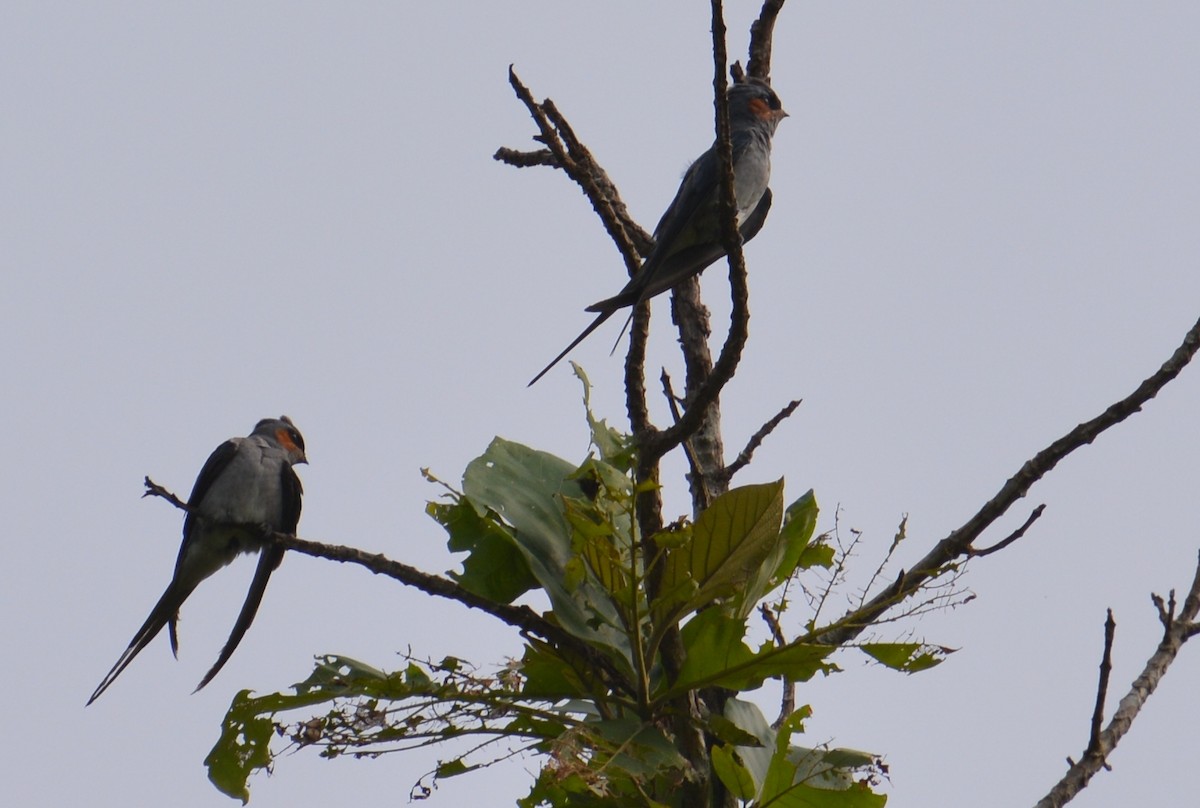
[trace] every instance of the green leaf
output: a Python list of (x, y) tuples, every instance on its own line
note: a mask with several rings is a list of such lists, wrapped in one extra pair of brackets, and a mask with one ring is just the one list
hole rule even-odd
[(745, 586), (740, 589), (732, 604), (732, 613), (740, 617), (746, 617), (753, 611), (763, 596), (786, 581), (796, 568), (813, 534), (819, 509), (811, 489), (789, 506), (785, 512), (778, 540)]
[(235, 696), (222, 724), (222, 731), (219, 739), (205, 759), (209, 779), (219, 791), (246, 804), (249, 800), (248, 778), (257, 769), (266, 769), (272, 761), (270, 742), (274, 735), (274, 721), (259, 716), (253, 705), (249, 690), (242, 690)]
[(776, 731), (775, 746), (762, 789), (763, 802), (779, 799), (781, 795), (795, 784), (797, 777), (797, 766), (788, 758), (788, 753), (791, 748), (790, 739), (794, 733), (803, 731), (803, 721), (811, 715), (811, 708), (805, 708), (788, 715)]
[(794, 784), (769, 803), (773, 808), (884, 808), (888, 797), (871, 791), (867, 785), (856, 782), (843, 789), (829, 789), (813, 787), (803, 783)]
[(712, 714), (708, 718), (706, 723), (709, 731), (717, 738), (725, 743), (740, 746), (759, 746), (763, 743), (753, 734), (743, 729), (728, 718), (719, 714)]
[(797, 569), (810, 569), (814, 567), (819, 567), (825, 569), (832, 567), (835, 555), (834, 548), (826, 542), (827, 536), (823, 534), (805, 547), (801, 554), (797, 565)]
[[(760, 803), (781, 808), (881, 808), (886, 802), (886, 797), (872, 792), (867, 786), (853, 779), (852, 769), (858, 767), (841, 768), (832, 758), (846, 759), (848, 750), (822, 750), (794, 746), (790, 742), (792, 734), (803, 731), (803, 722), (812, 712), (805, 708), (786, 718), (777, 733), (775, 748), (760, 796)], [(869, 765), (873, 760), (872, 756), (865, 756)]]
[(631, 658), (627, 637), (618, 628), (620, 620), (614, 605), (601, 588), (585, 579), (571, 590), (564, 584), (569, 561), (575, 556), (571, 544), (571, 530), (564, 515), (561, 497), (583, 497), (578, 484), (569, 478), (577, 470), (564, 460), (496, 437), (484, 454), (470, 463), (464, 474), (464, 496), (478, 509), (489, 509), (514, 528), (514, 539), (530, 570), (550, 598), (555, 617), (567, 631), (590, 642), (599, 642), (618, 650), (626, 661)]
[[(734, 489), (719, 497), (695, 521), (690, 542), (665, 550), (660, 598), (653, 606), (659, 627), (716, 599), (734, 595), (759, 575), (760, 569), (778, 545), (783, 508), (783, 480), (772, 483), (746, 486)], [(681, 603), (683, 592), (691, 592)]]
[(890, 668), (908, 673), (913, 673), (929, 669), (941, 663), (949, 653), (953, 653), (955, 649), (921, 643), (867, 643), (858, 646), (864, 653)]
[(499, 603), (510, 603), (519, 596), (537, 585), (537, 580), (533, 575), (511, 532), (490, 514), (482, 515), (468, 503), (460, 499), (452, 504), (428, 503), (427, 512), (444, 527), (449, 535), (448, 546), (451, 552), (468, 552), (461, 573), (449, 572), (450, 576), (463, 586), (474, 593)]
[(583, 387), (583, 401), (593, 444), (599, 452), (602, 459), (623, 471), (629, 471), (632, 466), (635, 445), (632, 436), (608, 426), (604, 420), (596, 418), (591, 409), (590, 402), (591, 384), (582, 367), (575, 363), (570, 362)]
[(816, 672), (837, 670), (835, 666), (823, 660), (836, 649), (831, 646), (795, 644), (777, 647), (767, 642), (755, 653), (742, 642), (746, 628), (744, 620), (729, 617), (717, 609), (708, 609), (691, 619), (680, 631), (686, 655), (684, 663), (674, 684), (656, 698), (666, 699), (700, 687), (718, 686), (741, 691), (758, 688), (766, 678), (786, 676), (796, 681), (808, 681)]
[(439, 763), (435, 771), (438, 778), (448, 778), (466, 773), (475, 767), (469, 767), (460, 757), (449, 761), (444, 761)]
[(712, 748), (711, 753), (712, 766), (719, 778), (729, 791), (738, 799), (744, 801), (752, 800), (756, 794), (755, 783), (749, 771), (737, 758), (732, 748), (724, 745), (717, 745)]
[(533, 699), (542, 698), (558, 699), (585, 696), (589, 693), (582, 679), (570, 663), (562, 658), (552, 646), (532, 641), (527, 646), (521, 662), (521, 673), (525, 678), (521, 691), (524, 697)]
[(649, 777), (667, 769), (679, 769), (687, 767), (687, 762), (660, 728), (652, 723), (646, 723), (631, 715), (618, 718), (589, 722), (587, 727), (607, 743), (613, 755), (607, 765), (614, 766), (637, 777)]
[(780, 544), (782, 549), (779, 562), (772, 576), (772, 586), (778, 586), (790, 577), (799, 564), (803, 552), (808, 547), (814, 533), (819, 510), (813, 490), (809, 489), (805, 494), (788, 506), (785, 512)]
[(775, 747), (776, 733), (768, 724), (759, 707), (754, 703), (736, 698), (728, 698), (725, 704), (725, 717), (757, 741), (753, 744), (744, 744), (737, 747), (739, 757), (753, 777), (757, 795), (766, 778)]

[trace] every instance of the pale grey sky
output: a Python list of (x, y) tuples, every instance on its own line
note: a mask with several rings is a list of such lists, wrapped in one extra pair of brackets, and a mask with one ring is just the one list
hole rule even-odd
[[(513, 170), (490, 160), (496, 146), (528, 147), (533, 127), (505, 81), (510, 62), (538, 96), (552, 96), (619, 185), (636, 217), (652, 228), (688, 163), (712, 141), (707, 3), (605, 3), (325, 4), (8, 3), (0, 13), (0, 323), (5, 459), (0, 495), (9, 557), (0, 570), (8, 728), (0, 745), (0, 772), (13, 805), (225, 805), (201, 765), (237, 690), (275, 691), (307, 676), (313, 654), (334, 651), (393, 668), (401, 651), (497, 664), (520, 651), (515, 631), (348, 567), (288, 556), (239, 652), (206, 691), (189, 695), (225, 639), (253, 568), (245, 560), (203, 585), (184, 608), (179, 663), (157, 639), (91, 709), (82, 705), (166, 585), (178, 546), (180, 516), (163, 502), (139, 500), (144, 474), (185, 495), (209, 450), (266, 416), (289, 413), (308, 439), (303, 537), (362, 546), (437, 573), (453, 567), (440, 529), (424, 516), (423, 465), (452, 482), (496, 433), (577, 460), (588, 450), (577, 385), (565, 364), (530, 391), (524, 382), (591, 318), (581, 309), (623, 285), (623, 267), (579, 191), (551, 170)], [(737, 482), (786, 478), (790, 497), (815, 487), (827, 529), (840, 502), (842, 527), (864, 531), (859, 563), (869, 568), (909, 514), (908, 564), (970, 515), (1036, 450), (1127, 393), (1166, 358), (1200, 313), (1200, 7), (1193, 3), (788, 3), (776, 32), (773, 82), (790, 114), (775, 138), (772, 215), (749, 251), (753, 320), (746, 358), (723, 403), (731, 451), (792, 396), (805, 401)], [(1191, 368), (1141, 414), (1068, 460), (990, 536), (998, 540), (1043, 501), (1047, 514), (1021, 543), (970, 568), (971, 605), (897, 628), (961, 650), (936, 670), (907, 678), (844, 656), (845, 673), (800, 689), (815, 711), (806, 740), (880, 751), (891, 766), (891, 807), (1031, 805), (1085, 744), (1106, 606), (1116, 609), (1115, 702), (1158, 640), (1148, 592), (1187, 588), (1199, 546), (1200, 369)], [(1130, 736), (1077, 805), (1170, 804), (1193, 783), (1199, 649), (1188, 647)], [(403, 800), (435, 753), (330, 763), (301, 752), (252, 782), (253, 806)], [(433, 805), (506, 805), (526, 790), (535, 760), (444, 783)], [(618, 327), (612, 324), (572, 354), (592, 375), (597, 412), (622, 423), (621, 358), (607, 356)], [(665, 302), (656, 304), (651, 366), (677, 367)], [(731, 53), (741, 57), (754, 2), (731, 3)], [(725, 310), (721, 266), (706, 275), (710, 306)], [(669, 512), (689, 507), (678, 478), (668, 480)], [(776, 690), (759, 694), (773, 713)]]

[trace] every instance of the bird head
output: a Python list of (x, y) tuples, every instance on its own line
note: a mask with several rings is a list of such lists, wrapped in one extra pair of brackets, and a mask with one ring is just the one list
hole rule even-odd
[(288, 416), (284, 415), (276, 419), (263, 419), (258, 422), (252, 434), (265, 436), (275, 441), (287, 452), (289, 461), (293, 465), (307, 463), (303, 437), (292, 421)]
[(731, 127), (765, 125), (772, 134), (779, 122), (789, 115), (783, 109), (779, 98), (769, 85), (759, 79), (748, 79), (747, 81), (733, 85), (728, 92)]

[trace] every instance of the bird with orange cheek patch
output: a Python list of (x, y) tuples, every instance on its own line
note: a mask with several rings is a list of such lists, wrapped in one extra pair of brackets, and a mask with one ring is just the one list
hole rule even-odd
[[(720, 169), (716, 143), (692, 164), (685, 174), (675, 197), (663, 215), (654, 232), (655, 244), (639, 270), (618, 294), (587, 307), (587, 311), (599, 314), (569, 345), (528, 383), (535, 383), (615, 312), (626, 307), (633, 307), (675, 286), (682, 281), (699, 273), (726, 254), (721, 239), (719, 216)], [(771, 193), (769, 189), (771, 142), (778, 123), (787, 116), (778, 97), (768, 84), (753, 78), (729, 88), (728, 101), (738, 227), (744, 241), (750, 241), (762, 227), (771, 203)]]
[(86, 703), (94, 702), (165, 625), (169, 627), (171, 650), (178, 655), (177, 624), (179, 609), (199, 583), (230, 563), (239, 553), (260, 553), (257, 569), (230, 636), (217, 659), (195, 690), (203, 688), (228, 661), (252, 622), (263, 597), (269, 577), (282, 560), (284, 550), (269, 543), (265, 537), (272, 532), (295, 534), (301, 511), (302, 485), (292, 466), (307, 462), (303, 437), (288, 417), (260, 420), (249, 436), (232, 438), (215, 449), (201, 469), (188, 501), (190, 509), (184, 521), (183, 537), (172, 580), (133, 639)]

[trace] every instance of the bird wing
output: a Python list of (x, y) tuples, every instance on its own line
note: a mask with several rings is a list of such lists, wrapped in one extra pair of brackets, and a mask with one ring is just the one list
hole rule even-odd
[[(198, 507), (216, 479), (225, 471), (236, 454), (242, 438), (233, 438), (222, 443), (210, 454), (197, 477), (187, 503), (192, 507)], [(194, 539), (198, 518), (195, 514), (188, 512), (185, 517), (182, 540), (175, 568), (175, 579), (180, 579), (180, 573), (186, 553)], [(178, 639), (177, 632), (178, 608), (168, 618), (169, 636), (171, 649), (174, 656), (178, 657)]]
[[(697, 273), (725, 254), (720, 244), (717, 206), (719, 183), (719, 162), (714, 145), (693, 162), (686, 172), (674, 198), (655, 228), (655, 245), (640, 269), (617, 295), (586, 307), (588, 311), (609, 311), (636, 304), (671, 288), (686, 277)], [(732, 132), (731, 140), (733, 160), (735, 167), (752, 142), (754, 138), (748, 131)]]
[[(671, 288), (688, 275), (698, 273), (725, 255), (724, 247), (718, 242), (702, 242), (674, 252), (658, 265), (654, 277), (643, 279), (643, 286), (632, 290), (633, 282), (615, 296), (593, 304), (585, 310), (610, 313), (622, 307), (634, 305), (640, 301), (651, 298)], [(763, 227), (772, 202), (772, 195), (769, 187), (760, 198), (755, 208), (740, 225), (739, 229), (744, 243), (749, 242)], [(572, 343), (568, 351), (578, 343)], [(590, 330), (579, 337), (586, 336)]]
[[(213, 484), (227, 468), (234, 457), (243, 438), (233, 438), (220, 444), (209, 456), (197, 477), (187, 503), (192, 507), (197, 507), (211, 488)], [(185, 516), (184, 531), (184, 546), (186, 546), (194, 530), (197, 517), (190, 512)], [(181, 546), (179, 561), (184, 557), (183, 546)]]

